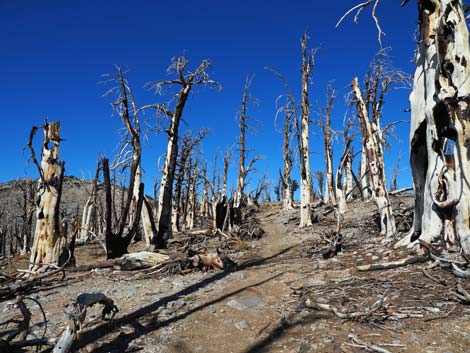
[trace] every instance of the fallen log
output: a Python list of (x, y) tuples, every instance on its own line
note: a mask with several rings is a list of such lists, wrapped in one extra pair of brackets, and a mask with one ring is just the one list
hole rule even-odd
[(385, 270), (392, 269), (406, 266), (412, 264), (425, 262), (431, 259), (428, 255), (418, 255), (412, 257), (399, 260), (390, 262), (378, 263), (366, 265), (356, 266), (357, 271), (364, 271)]
[(86, 318), (86, 312), (88, 308), (96, 304), (102, 304), (103, 308), (101, 316), (103, 320), (108, 319), (112, 319), (118, 310), (112, 299), (99, 292), (93, 293), (83, 293), (78, 296), (76, 300), (72, 302), (73, 311), (69, 315), (67, 327), (65, 329), (53, 349), (53, 353), (65, 353), (69, 352), (81, 329)]

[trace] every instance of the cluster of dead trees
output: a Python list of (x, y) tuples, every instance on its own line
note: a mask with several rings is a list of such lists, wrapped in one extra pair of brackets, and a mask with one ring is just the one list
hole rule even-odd
[[(249, 92), (254, 78), (247, 77), (244, 85), (238, 118), (239, 136), (236, 148), (227, 148), (223, 156), (223, 167), (218, 171), (217, 161), (221, 151), (214, 156), (212, 173), (199, 148), (209, 130), (189, 131), (181, 135), (180, 128), (186, 103), (196, 86), (220, 88), (220, 84), (209, 76), (210, 61), (204, 60), (192, 70), (186, 57), (172, 58), (169, 69), (170, 79), (148, 83), (148, 87), (160, 96), (171, 97), (167, 102), (138, 106), (130, 85), (120, 67), (106, 82), (112, 85), (107, 94), (116, 97), (111, 106), (122, 122), (123, 132), (119, 152), (110, 164), (107, 157), (100, 157), (90, 194), (82, 213), (81, 221), (76, 220), (67, 232), (59, 215), (62, 183), (65, 167), (58, 154), (61, 141), (59, 122), (46, 122), (43, 127), (44, 135), (40, 161), (36, 157), (32, 142), (38, 128), (33, 127), (28, 144), (39, 175), (33, 204), (31, 190), (23, 190), (21, 225), (15, 232), (21, 235), (21, 252), (25, 252), (31, 247), (31, 265), (34, 270), (45, 266), (58, 266), (68, 258), (73, 258), (74, 244), (103, 234), (108, 259), (125, 255), (132, 240), (143, 238), (150, 251), (165, 248), (173, 233), (190, 230), (204, 221), (213, 232), (231, 230), (240, 208), (256, 203), (261, 198), (270, 200), (268, 179), (265, 174), (253, 192), (248, 190), (249, 176), (255, 169), (259, 156), (249, 156), (247, 137), (257, 120), (249, 113), (257, 101)], [(287, 81), (280, 72), (271, 70), (283, 83), (284, 91), (276, 101), (277, 108), (276, 121), (282, 116), (283, 166), (275, 192), (286, 210), (293, 209), (295, 188), (300, 187), (300, 227), (307, 227), (313, 224), (313, 204), (318, 201), (334, 206), (340, 214), (346, 212), (351, 199), (373, 200), (377, 206), (381, 235), (393, 240), (397, 232), (386, 179), (384, 153), (396, 122), (383, 125), (383, 107), (387, 94), (394, 89), (407, 86), (410, 80), (405, 74), (391, 66), (383, 49), (374, 58), (363, 80), (352, 78), (349, 104), (354, 114), (346, 114), (341, 126), (332, 114), (336, 95), (331, 82), (327, 85), (325, 106), (318, 109), (319, 119), (313, 119), (310, 93), (316, 50), (309, 48), (307, 34), (301, 38), (301, 83), (299, 99), (292, 91)], [(411, 100), (411, 164), (416, 197), (413, 231), (400, 244), (417, 244), (418, 237), (430, 243), (443, 238), (450, 245), (460, 245), (466, 255), (470, 250), (469, 209), (466, 196), (470, 189), (467, 183), (468, 136), (466, 119), (467, 81), (468, 31), (461, 1), (440, 0), (419, 0), (418, 4), (420, 32)], [(153, 199), (145, 195), (142, 179), (142, 141), (148, 132), (143, 129), (144, 124), (167, 135), (167, 146), (160, 180), (155, 182)], [(311, 173), (309, 140), (312, 128), (322, 131), (325, 166), (316, 166), (317, 172)], [(234, 152), (238, 152), (238, 173), (236, 187), (228, 191), (228, 170)], [(379, 0), (360, 3), (345, 15), (357, 11), (356, 17), (373, 2), (373, 18)], [(335, 170), (333, 148), (339, 145), (342, 149)], [(300, 180), (298, 184), (291, 176), (295, 164), (299, 167)], [(115, 191), (119, 179), (125, 195), (118, 198)], [(396, 189), (398, 165), (390, 183)], [(36, 226), (32, 235), (33, 212), (35, 207)], [(0, 240), (5, 238), (5, 228), (0, 226)], [(4, 239), (1, 251), (5, 253), (6, 243)]]

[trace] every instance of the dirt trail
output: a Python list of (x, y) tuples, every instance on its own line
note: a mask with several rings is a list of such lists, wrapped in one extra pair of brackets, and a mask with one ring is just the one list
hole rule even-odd
[[(259, 217), (262, 222), (265, 235), (262, 239), (249, 245), (247, 258), (239, 271), (228, 276), (219, 282), (216, 289), (204, 298), (211, 305), (194, 313), (188, 323), (184, 324), (184, 329), (177, 334), (178, 338), (173, 344), (172, 352), (204, 352), (208, 353), (217, 352), (256, 352), (268, 345), (273, 338), (270, 333), (282, 326), (288, 310), (286, 304), (293, 299), (290, 297), (291, 291), (286, 283), (299, 278), (299, 273), (292, 273), (289, 264), (292, 259), (292, 253), (301, 240), (287, 236), (287, 227), (282, 223), (284, 218), (275, 217), (281, 209), (263, 209)], [(282, 346), (275, 345), (270, 351), (275, 352), (283, 351)]]

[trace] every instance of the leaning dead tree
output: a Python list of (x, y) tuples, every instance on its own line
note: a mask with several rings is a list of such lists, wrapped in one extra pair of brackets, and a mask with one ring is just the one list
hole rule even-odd
[[(158, 104), (152, 105), (157, 111), (159, 116), (163, 116), (170, 119), (169, 127), (165, 130), (168, 136), (167, 150), (164, 164), (162, 174), (157, 215), (158, 223), (158, 234), (151, 239), (151, 249), (166, 247), (166, 243), (172, 234), (171, 217), (172, 219), (173, 185), (178, 154), (178, 147), (179, 127), (183, 114), (184, 108), (191, 91), (194, 86), (202, 85), (216, 87), (220, 89), (220, 84), (210, 78), (208, 71), (211, 65), (208, 60), (203, 60), (194, 71), (188, 71), (189, 60), (182, 56), (173, 59), (168, 71), (175, 74), (175, 79), (159, 81), (150, 85), (158, 94), (162, 94), (164, 88), (178, 87), (177, 92), (174, 97), (169, 103)], [(172, 108), (169, 107), (172, 101), (176, 102)]]
[(370, 121), (366, 105), (363, 99), (362, 94), (357, 77), (352, 80), (352, 88), (354, 97), (356, 104), (357, 117), (359, 121), (362, 133), (362, 145), (366, 153), (370, 180), (373, 197), (377, 205), (380, 217), (380, 223), (381, 235), (391, 237), (395, 234), (396, 230), (392, 207), (388, 194), (386, 183), (382, 145), (379, 136), (380, 125), (378, 126), (372, 121)]
[(238, 144), (239, 152), (238, 174), (237, 185), (237, 191), (235, 197), (235, 207), (240, 207), (245, 201), (245, 189), (247, 182), (247, 177), (249, 173), (255, 170), (254, 165), (259, 158), (257, 155), (246, 164), (246, 159), (248, 150), (246, 148), (246, 134), (252, 128), (248, 122), (256, 120), (248, 115), (248, 105), (251, 103), (257, 104), (257, 100), (251, 95), (249, 91), (253, 78), (246, 77), (241, 104), (241, 109), (239, 119), (239, 127), (240, 131)]
[(335, 182), (333, 174), (332, 155), (333, 154), (332, 137), (333, 131), (331, 127), (331, 114), (336, 92), (333, 90), (330, 82), (327, 87), (326, 94), (326, 106), (324, 109), (320, 109), (320, 119), (319, 124), (323, 134), (324, 146), (325, 168), (326, 192), (325, 190), (324, 201), (328, 204), (336, 204), (336, 191)]
[(410, 158), (416, 198), (414, 218), (414, 229), (411, 236), (406, 236), (402, 245), (419, 239), (429, 243), (442, 239), (449, 244), (459, 244), (465, 257), (470, 260), (470, 124), (468, 119), (470, 108), (470, 79), (468, 81), (470, 56), (469, 35), (462, 1), (450, 0), (419, 0), (418, 4), (419, 24), (419, 38), (416, 56), (416, 68), (410, 101), (411, 105)]
[(45, 122), (42, 128), (44, 133), (44, 139), (42, 144), (41, 163), (37, 161), (35, 152), (33, 146), (33, 139), (39, 127), (33, 127), (29, 138), (28, 144), (31, 154), (31, 158), (37, 168), (40, 176), (37, 187), (36, 216), (36, 225), (31, 252), (30, 263), (30, 270), (34, 271), (41, 270), (46, 270), (51, 266), (59, 266), (68, 259), (68, 253), (64, 255), (64, 247), (66, 244), (66, 237), (60, 232), (60, 204), (62, 193), (62, 185), (64, 173), (64, 162), (59, 160), (59, 149), (61, 140), (60, 133), (60, 122)]
[(314, 63), (314, 57), (315, 51), (307, 48), (308, 36), (304, 34), (301, 41), (302, 57), (302, 65), (301, 69), (302, 77), (302, 97), (301, 106), (300, 129), (298, 138), (300, 166), (301, 190), (301, 210), (300, 227), (303, 227), (312, 225), (312, 216), (310, 208), (312, 186), (311, 185), (310, 167), (309, 132), (310, 114), (309, 89), (311, 78), (310, 78)]
[(297, 118), (297, 105), (294, 97), (285, 77), (278, 71), (270, 69), (282, 82), (286, 91), (285, 93), (277, 97), (276, 102), (276, 108), (275, 127), (278, 116), (282, 113), (284, 116), (283, 131), (283, 171), (280, 175), (280, 179), (282, 183), (282, 189), (283, 209), (288, 210), (293, 208), (293, 200), (291, 188), (292, 181), (291, 180), (291, 175), (293, 163), (293, 141), (294, 125)]

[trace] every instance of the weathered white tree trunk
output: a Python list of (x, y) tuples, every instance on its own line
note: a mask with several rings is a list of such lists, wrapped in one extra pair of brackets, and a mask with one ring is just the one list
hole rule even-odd
[(66, 242), (66, 238), (60, 234), (60, 226), (59, 213), (62, 188), (62, 183), (64, 172), (64, 162), (59, 161), (60, 131), (60, 122), (45, 122), (43, 127), (44, 135), (42, 146), (41, 162), (40, 169), (41, 177), (38, 182), (37, 195), (37, 209), (36, 213), (37, 219), (33, 243), (30, 260), (30, 266), (32, 270), (36, 270), (42, 267), (47, 268), (49, 265), (58, 266)]
[(396, 227), (391, 203), (389, 199), (386, 183), (385, 173), (383, 159), (383, 154), (381, 154), (381, 143), (378, 139), (376, 131), (380, 130), (380, 127), (372, 125), (369, 119), (367, 108), (363, 100), (357, 77), (352, 80), (352, 89), (356, 102), (357, 116), (361, 125), (362, 137), (362, 142), (367, 158), (372, 194), (377, 205), (380, 217), (380, 222), (381, 234), (391, 238), (396, 232)]
[(310, 208), (311, 192), (310, 162), (309, 137), (309, 119), (310, 107), (308, 94), (309, 90), (309, 79), (313, 65), (313, 53), (307, 53), (307, 44), (308, 36), (304, 35), (301, 42), (302, 54), (302, 101), (301, 105), (302, 111), (301, 119), (300, 158), (300, 175), (301, 183), (300, 187), (301, 199), (301, 214), (299, 227), (312, 226), (312, 217)]
[(290, 129), (293, 112), (287, 111), (285, 114), (284, 128), (283, 135), (283, 154), (284, 168), (283, 173), (281, 176), (282, 182), (283, 204), (283, 210), (289, 210), (293, 208), (293, 203), (291, 187), (292, 158), (292, 152), (290, 146)]
[[(320, 125), (323, 132), (324, 140), (325, 171), (326, 182), (325, 203), (330, 204), (336, 204), (336, 190), (335, 181), (333, 175), (333, 171), (332, 156), (333, 152), (332, 143), (331, 115), (333, 104), (335, 97), (335, 92), (331, 88), (331, 82), (327, 88), (327, 105), (325, 111), (321, 113), (321, 123)], [(323, 114), (325, 115), (323, 118)]]
[(429, 243), (443, 238), (448, 244), (458, 238), (464, 256), (470, 258), (470, 162), (470, 92), (469, 67), (470, 59), (469, 36), (462, 1), (448, 0), (419, 0), (418, 5), (420, 31), (413, 88), (410, 98), (412, 117), (410, 133), (410, 157), (416, 198), (413, 237), (407, 236), (400, 244), (406, 244), (419, 238)]

